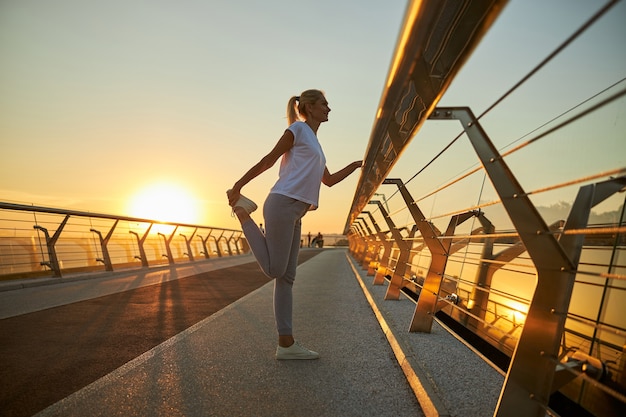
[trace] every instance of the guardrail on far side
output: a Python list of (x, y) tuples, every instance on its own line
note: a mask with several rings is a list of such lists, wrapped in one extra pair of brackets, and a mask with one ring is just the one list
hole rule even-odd
[(154, 220), (0, 202), (0, 279), (25, 278), (43, 276), (61, 277), (64, 273), (92, 271), (111, 271), (131, 268), (188, 262), (214, 257), (231, 256), (245, 253), (250, 249), (240, 230), (179, 223), (158, 222)]

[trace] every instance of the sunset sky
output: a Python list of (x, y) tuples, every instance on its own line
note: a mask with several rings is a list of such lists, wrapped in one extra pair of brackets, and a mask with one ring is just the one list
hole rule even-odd
[[(0, 0), (0, 200), (105, 213), (148, 217), (238, 229), (239, 225), (231, 216), (224, 191), (271, 149), (286, 127), (285, 108), (289, 97), (311, 87), (325, 90), (331, 109), (330, 120), (317, 131), (331, 173), (364, 155), (407, 2), (396, 0), (241, 1), (223, 0), (187, 0), (176, 2), (160, 0)], [(529, 71), (605, 3), (592, 0), (512, 0), (441, 101), (445, 105), (471, 105), (478, 114)], [(529, 111), (550, 103), (555, 98), (577, 102), (626, 77), (625, 29), (626, 9), (622, 1), (607, 18), (602, 31), (591, 32), (581, 46), (585, 51), (566, 54), (553, 74), (538, 79), (535, 91), (544, 91), (556, 78), (574, 77), (558, 92), (540, 96), (535, 93), (520, 97), (517, 105)], [(357, 172), (332, 189), (322, 188), (320, 208), (303, 219), (303, 231), (342, 232), (359, 176)], [(261, 204), (277, 175), (278, 165), (244, 188), (243, 193)], [(626, 165), (626, 137), (611, 141), (612, 165)], [(408, 161), (397, 166), (393, 175), (407, 178), (415, 172)], [(520, 115), (526, 127), (538, 122), (530, 115)], [(614, 123), (624, 126), (623, 111)], [(507, 120), (508, 127), (522, 120)]]

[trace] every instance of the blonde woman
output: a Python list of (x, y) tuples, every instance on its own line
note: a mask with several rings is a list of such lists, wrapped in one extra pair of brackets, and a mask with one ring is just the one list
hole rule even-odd
[[(229, 204), (240, 221), (243, 232), (259, 265), (265, 274), (274, 280), (274, 311), (278, 335), (278, 345), (275, 359), (318, 359), (319, 354), (302, 346), (294, 340), (292, 321), (293, 298), (292, 289), (295, 278), (301, 235), (301, 219), (308, 211), (317, 209), (321, 184), (331, 187), (338, 183), (362, 166), (362, 161), (356, 161), (332, 174), (327, 169), (325, 156), (317, 137), (317, 132), (320, 125), (328, 120), (330, 109), (323, 92), (316, 90), (306, 90), (299, 96), (290, 97), (287, 108), (288, 127), (272, 150), (238, 180), (227, 193)], [(278, 180), (272, 188), (263, 206), (265, 229), (264, 235), (249, 215), (258, 208), (256, 204), (242, 195), (241, 190), (246, 184), (274, 165), (281, 156), (281, 161)]]

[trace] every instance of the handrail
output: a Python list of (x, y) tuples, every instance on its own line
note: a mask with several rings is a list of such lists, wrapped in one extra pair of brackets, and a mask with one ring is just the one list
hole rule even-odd
[[(215, 228), (210, 226), (184, 223), (161, 221), (143, 218), (118, 215), (107, 214), (58, 208), (12, 203), (0, 202), (0, 209), (19, 211), (34, 211), (43, 213), (56, 214), (104, 219), (119, 220), (142, 223), (150, 223), (186, 227)], [(239, 231), (235, 229), (218, 228), (221, 230), (232, 231)]]
[(366, 152), (365, 162), (344, 230), (347, 234), (353, 222), (366, 205), (391, 170), (400, 155), (432, 111), (459, 70), (506, 4), (507, 0), (485, 0), (469, 2), (457, 2), (434, 0), (411, 0), (408, 5), (401, 30)]

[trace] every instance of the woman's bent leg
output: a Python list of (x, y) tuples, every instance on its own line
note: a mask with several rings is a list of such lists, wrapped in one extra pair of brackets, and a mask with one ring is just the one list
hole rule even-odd
[(266, 200), (263, 209), (266, 230), (265, 237), (267, 244), (268, 255), (270, 259), (269, 274), (272, 278), (277, 278), (284, 275), (291, 260), (292, 244), (294, 239), (300, 240), (299, 231), (295, 230), (296, 226), (300, 229), (300, 220), (306, 213), (308, 206), (307, 204), (289, 197), (278, 194), (270, 194)]
[(271, 278), (274, 278), (269, 275), (270, 267), (270, 258), (266, 239), (254, 221), (250, 219), (241, 224), (242, 230), (246, 238), (252, 252), (263, 272)]
[[(264, 203), (265, 234), (262, 233), (256, 223), (251, 219), (241, 222), (242, 230), (259, 265), (265, 274), (271, 278), (276, 278), (284, 275), (289, 263), (292, 243), (294, 236), (294, 226), (306, 212), (308, 205), (288, 197), (276, 194), (270, 194)], [(298, 243), (300, 238), (298, 233)]]

